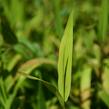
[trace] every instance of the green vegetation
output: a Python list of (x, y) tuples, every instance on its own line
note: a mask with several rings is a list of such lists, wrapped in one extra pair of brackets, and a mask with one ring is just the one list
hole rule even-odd
[(0, 0), (0, 109), (108, 109), (109, 107), (109, 36), (108, 38), (109, 32), (109, 7), (108, 9), (109, 0)]

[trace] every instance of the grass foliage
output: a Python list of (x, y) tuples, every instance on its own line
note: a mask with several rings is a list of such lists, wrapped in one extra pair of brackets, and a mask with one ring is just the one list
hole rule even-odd
[(108, 9), (109, 0), (0, 0), (0, 109), (108, 109), (109, 107), (109, 36), (109, 7)]

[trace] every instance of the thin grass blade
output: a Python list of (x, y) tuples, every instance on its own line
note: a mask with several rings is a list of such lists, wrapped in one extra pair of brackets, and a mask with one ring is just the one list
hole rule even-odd
[(61, 95), (64, 99), (66, 102), (70, 93), (71, 83), (71, 77), (72, 61), (72, 56), (73, 50), (72, 52), (73, 48), (73, 11), (72, 11), (69, 17), (68, 22), (65, 29), (64, 35), (61, 42), (59, 52), (58, 68), (58, 88)]

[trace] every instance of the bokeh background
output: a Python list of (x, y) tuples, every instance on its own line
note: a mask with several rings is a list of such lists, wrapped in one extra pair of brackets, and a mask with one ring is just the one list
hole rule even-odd
[[(109, 36), (109, 10), (108, 6), (109, 4), (109, 0), (0, 0), (0, 109), (63, 109), (56, 96), (53, 92), (51, 87), (47, 89), (46, 85), (43, 85), (41, 81), (37, 80), (33, 77), (39, 78), (47, 82), (56, 87), (57, 87), (58, 78), (57, 65), (58, 59), (59, 47), (65, 28), (69, 15), (73, 7), (75, 20), (74, 23), (74, 33), (73, 37), (74, 45), (72, 73), (72, 83), (71, 92), (68, 101), (65, 103), (66, 109), (109, 109)], [(29, 78), (28, 73), (30, 76)]]

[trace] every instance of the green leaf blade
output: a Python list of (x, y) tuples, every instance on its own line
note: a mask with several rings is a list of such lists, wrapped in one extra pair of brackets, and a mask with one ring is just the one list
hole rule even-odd
[(68, 22), (65, 30), (64, 35), (61, 42), (59, 52), (58, 68), (58, 88), (61, 95), (64, 99), (66, 102), (70, 93), (71, 83), (71, 78), (72, 64), (72, 60), (73, 44), (73, 10), (68, 20)]

